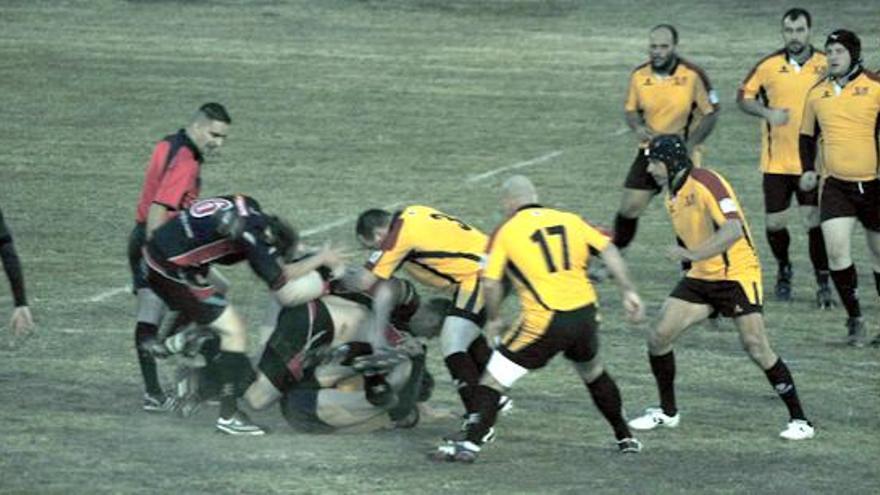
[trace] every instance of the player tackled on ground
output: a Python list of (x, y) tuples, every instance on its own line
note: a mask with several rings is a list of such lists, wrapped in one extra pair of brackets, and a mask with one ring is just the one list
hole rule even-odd
[[(864, 345), (866, 330), (857, 293), (858, 278), (851, 254), (851, 241), (853, 229), (857, 220), (862, 224), (873, 261), (873, 274), (878, 295), (880, 295), (880, 180), (878, 176), (878, 133), (880, 129), (880, 77), (863, 69), (861, 61), (861, 44), (857, 34), (846, 30), (836, 30), (828, 36), (825, 46), (827, 52), (829, 76), (809, 91), (800, 132), (800, 155), (805, 171), (801, 180), (806, 189), (816, 189), (818, 180), (814, 165), (819, 137), (821, 141), (824, 172), (827, 176), (820, 190), (820, 219), (833, 281), (847, 314), (848, 344), (856, 346)], [(873, 342), (880, 344), (880, 336)]]
[(146, 279), (151, 289), (172, 309), (178, 311), (195, 323), (212, 328), (221, 335), (220, 351), (217, 359), (218, 381), (221, 385), (220, 400), (220, 415), (216, 424), (217, 430), (234, 435), (262, 435), (264, 430), (250, 421), (237, 407), (237, 384), (248, 372), (250, 365), (245, 353), (247, 346), (247, 331), (242, 318), (210, 281), (217, 264), (232, 264), (247, 260), (253, 271), (266, 282), (282, 305), (295, 304), (302, 301), (297, 278), (321, 266), (335, 267), (341, 260), (338, 253), (328, 248), (301, 262), (290, 265), (283, 264), (298, 242), (294, 230), (277, 217), (266, 215), (254, 199), (242, 195), (207, 198), (198, 201), (154, 231), (144, 250), (144, 258), (148, 267)]
[(648, 345), (650, 366), (656, 380), (660, 397), (660, 408), (648, 408), (643, 415), (628, 424), (636, 430), (649, 430), (659, 426), (676, 427), (680, 420), (674, 393), (675, 363), (673, 344), (684, 330), (706, 319), (714, 310), (734, 320), (743, 346), (750, 357), (764, 372), (768, 380), (788, 408), (791, 421), (780, 436), (792, 440), (808, 439), (814, 435), (814, 429), (803, 413), (794, 382), (786, 365), (772, 350), (766, 336), (762, 314), (761, 269), (743, 212), (731, 187), (719, 174), (707, 169), (693, 168), (684, 141), (676, 135), (661, 135), (652, 139), (648, 149), (649, 171), (658, 182), (668, 187), (666, 204), (679, 244), (669, 249), (669, 256), (677, 261), (690, 261), (692, 266), (667, 299), (659, 323), (649, 332)]
[(506, 270), (520, 298), (521, 313), (518, 322), (503, 335), (500, 345), (494, 351), (474, 395), (464, 436), (441, 445), (432, 455), (432, 459), (459, 462), (474, 462), (484, 443), (493, 438), (499, 397), (530, 371), (542, 368), (557, 354), (563, 353), (585, 384), (598, 408), (611, 425), (621, 453), (641, 451), (641, 443), (633, 438), (623, 416), (622, 401), (616, 384), (605, 371), (599, 357), (598, 322), (595, 292), (585, 273), (591, 252), (602, 257), (621, 291), (624, 307), (630, 319), (639, 320), (643, 315), (643, 305), (628, 276), (625, 265), (617, 250), (606, 236), (575, 214), (540, 206), (533, 184), (524, 176), (513, 176), (502, 185), (502, 204), (507, 220), (496, 229), (488, 249), (488, 261), (482, 277), (488, 315), (487, 334), (493, 336), (505, 327), (500, 315), (503, 290), (501, 281)]
[(816, 301), (819, 308), (827, 308), (833, 305), (825, 246), (820, 227), (817, 190), (807, 191), (800, 188), (799, 181), (803, 170), (798, 149), (798, 139), (806, 96), (809, 90), (824, 77), (827, 66), (825, 54), (815, 49), (810, 43), (811, 16), (806, 10), (796, 8), (788, 11), (782, 16), (782, 36), (785, 46), (761, 60), (751, 71), (740, 86), (737, 100), (740, 108), (745, 112), (763, 119), (762, 127), (761, 169), (763, 173), (763, 190), (766, 216), (765, 221), (767, 239), (778, 265), (775, 293), (777, 299), (783, 301), (791, 300), (793, 274), (789, 254), (790, 239), (786, 215), (792, 196), (796, 198), (808, 230), (809, 252), (817, 283)]

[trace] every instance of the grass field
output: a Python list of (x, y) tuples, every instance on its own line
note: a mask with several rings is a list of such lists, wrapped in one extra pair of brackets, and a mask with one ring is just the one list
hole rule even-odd
[[(228, 438), (213, 434), (214, 410), (184, 421), (140, 412), (141, 385), (133, 349), (134, 299), (122, 290), (129, 278), (124, 251), (146, 160), (155, 141), (185, 123), (193, 109), (209, 99), (226, 103), (234, 120), (228, 144), (203, 170), (203, 194), (247, 191), (306, 231), (351, 218), (363, 208), (407, 201), (435, 205), (489, 231), (500, 218), (495, 191), (506, 172), (467, 181), (495, 169), (515, 166), (535, 180), (546, 203), (578, 211), (596, 223), (610, 225), (619, 197), (619, 188), (634, 153), (634, 140), (624, 130), (622, 103), (630, 69), (645, 59), (647, 27), (673, 21), (682, 33), (681, 53), (705, 67), (722, 98), (723, 114), (709, 141), (707, 164), (728, 176), (746, 207), (771, 287), (775, 269), (764, 240), (758, 157), (758, 122), (735, 109), (736, 85), (758, 59), (779, 46), (778, 19), (788, 2), (582, 2), (571, 0), (322, 0), (318, 1), (0, 0), (0, 95), (4, 124), (0, 137), (0, 205), (15, 235), (40, 333), (19, 349), (0, 349), (0, 493), (876, 493), (878, 483), (880, 395), (878, 350), (842, 346), (844, 311), (820, 312), (812, 308), (813, 285), (803, 230), (792, 216), (796, 283), (795, 302), (765, 306), (771, 342), (790, 365), (807, 412), (819, 430), (815, 440), (790, 445), (776, 438), (788, 416), (760, 371), (750, 363), (731, 329), (694, 328), (678, 345), (678, 394), (684, 420), (679, 430), (643, 433), (644, 454), (621, 458), (612, 447), (610, 431), (573, 374), (561, 360), (521, 381), (514, 391), (517, 413), (500, 421), (498, 439), (473, 466), (432, 465), (423, 456), (455, 422), (425, 424), (414, 431), (352, 436), (306, 436), (288, 429), (275, 409), (254, 415), (275, 430), (262, 439)], [(644, 329), (625, 326), (613, 286), (603, 285), (603, 353), (631, 414), (657, 401), (645, 353)], [(677, 279), (677, 268), (656, 255), (673, 237), (661, 205), (654, 202), (627, 257), (654, 320), (663, 299)], [(870, 1), (801, 2), (814, 13), (814, 42), (821, 45), (830, 30), (845, 26), (861, 34), (868, 67), (880, 68), (880, 12)], [(235, 284), (230, 297), (255, 325), (267, 294), (244, 267), (228, 271)], [(854, 243), (864, 307), (873, 335), (880, 319), (862, 232)], [(453, 389), (435, 352), (429, 363), (438, 378), (436, 404), (455, 408)], [(350, 222), (310, 237), (354, 246)], [(0, 316), (8, 315), (12, 302), (5, 289), (0, 297)]]

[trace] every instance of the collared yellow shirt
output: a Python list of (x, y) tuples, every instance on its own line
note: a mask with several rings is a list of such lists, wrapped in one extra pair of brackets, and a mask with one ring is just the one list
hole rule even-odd
[(666, 206), (678, 239), (688, 249), (693, 249), (703, 244), (729, 219), (738, 219), (743, 223), (744, 235), (723, 253), (707, 259), (693, 262), (687, 276), (693, 278), (710, 281), (751, 279), (760, 276), (760, 264), (743, 211), (730, 184), (718, 173), (708, 169), (698, 169), (694, 168), (684, 183), (674, 195), (667, 193)]
[(824, 77), (827, 70), (827, 60), (824, 52), (814, 51), (802, 66), (788, 59), (786, 51), (782, 49), (764, 58), (754, 67), (741, 84), (738, 94), (738, 100), (759, 99), (768, 107), (788, 109), (789, 120), (786, 124), (779, 126), (772, 126), (766, 121), (761, 122), (762, 136), (761, 159), (760, 166), (763, 173), (798, 175), (802, 173), (799, 152), (799, 137), (805, 100), (809, 90)]
[(827, 78), (813, 87), (808, 93), (800, 133), (821, 138), (820, 148), (825, 172), (829, 175), (843, 181), (869, 181), (878, 178), (878, 133), (880, 129), (880, 76), (863, 69), (860, 74), (841, 88), (833, 79)]
[(417, 280), (429, 286), (444, 288), (478, 276), (488, 238), (484, 233), (456, 218), (428, 206), (414, 205), (406, 208), (395, 215), (381, 249), (372, 253), (365, 267), (380, 279), (388, 279), (401, 265)]
[(522, 208), (497, 228), (490, 242), (483, 277), (492, 280), (501, 280), (505, 273), (509, 274), (519, 295), (523, 312), (569, 311), (596, 302), (596, 293), (585, 273), (591, 250), (602, 252), (610, 242), (610, 238), (576, 214), (536, 205), (530, 205)]

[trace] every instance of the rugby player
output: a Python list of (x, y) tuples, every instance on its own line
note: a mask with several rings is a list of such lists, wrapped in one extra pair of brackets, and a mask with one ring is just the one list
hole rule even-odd
[(665, 301), (659, 323), (650, 330), (648, 338), (649, 363), (657, 383), (661, 407), (647, 409), (643, 415), (630, 421), (629, 426), (637, 430), (648, 430), (661, 426), (675, 428), (681, 421), (674, 394), (675, 363), (673, 344), (685, 329), (706, 319), (714, 310), (734, 320), (743, 346), (750, 357), (764, 372), (769, 382), (788, 408), (790, 420), (786, 429), (779, 434), (783, 439), (796, 440), (812, 438), (815, 430), (804, 414), (790, 373), (785, 363), (771, 348), (767, 338), (762, 315), (762, 286), (760, 265), (744, 215), (732, 188), (722, 176), (712, 170), (695, 168), (688, 155), (685, 141), (677, 135), (661, 135), (652, 139), (648, 149), (649, 171), (657, 182), (667, 186), (666, 204), (679, 244), (669, 248), (668, 255), (676, 261), (689, 261), (693, 265)]
[(513, 176), (502, 184), (501, 201), (507, 218), (496, 230), (489, 245), (487, 265), (482, 275), (488, 317), (487, 334), (492, 337), (505, 327), (499, 311), (503, 297), (502, 277), (508, 273), (519, 296), (521, 312), (518, 322), (505, 333), (493, 353), (473, 397), (465, 435), (439, 446), (431, 456), (434, 460), (471, 463), (475, 460), (483, 445), (493, 437), (499, 398), (527, 373), (545, 366), (555, 355), (562, 353), (570, 361), (591, 395), (597, 407), (612, 427), (620, 452), (632, 453), (641, 451), (641, 443), (632, 436), (624, 418), (620, 392), (599, 359), (597, 296), (586, 274), (587, 261), (594, 254), (602, 257), (620, 289), (627, 316), (636, 322), (644, 316), (643, 304), (628, 276), (624, 261), (609, 238), (575, 214), (539, 205), (534, 185), (524, 176)]
[(237, 408), (236, 383), (249, 372), (250, 364), (246, 356), (247, 336), (245, 324), (240, 315), (210, 281), (217, 264), (232, 264), (247, 260), (252, 270), (267, 283), (282, 306), (302, 302), (301, 285), (296, 282), (302, 275), (320, 267), (337, 268), (342, 262), (341, 254), (327, 247), (315, 255), (297, 263), (286, 265), (282, 263), (297, 246), (297, 236), (294, 230), (279, 218), (265, 214), (255, 199), (242, 195), (213, 197), (199, 200), (154, 231), (143, 251), (147, 269), (147, 283), (169, 308), (180, 312), (198, 325), (209, 327), (220, 334), (220, 350), (216, 362), (221, 386), (220, 401), (220, 415), (216, 424), (217, 430), (234, 435), (261, 435), (266, 433)]
[(834, 304), (829, 278), (828, 261), (819, 220), (818, 191), (803, 191), (798, 185), (803, 170), (799, 154), (799, 135), (802, 114), (807, 91), (824, 77), (827, 67), (825, 54), (810, 45), (811, 16), (807, 10), (793, 7), (782, 16), (782, 36), (785, 46), (760, 60), (741, 84), (737, 99), (740, 110), (762, 119), (762, 148), (760, 161), (763, 179), (766, 236), (778, 266), (775, 293), (777, 300), (786, 301), (791, 299), (793, 274), (789, 254), (790, 237), (787, 227), (786, 212), (793, 196), (797, 199), (808, 233), (810, 257), (817, 283), (816, 302), (819, 308), (828, 308)]
[(819, 193), (821, 227), (828, 254), (831, 277), (848, 317), (846, 323), (848, 344), (862, 347), (866, 338), (866, 329), (857, 292), (858, 278), (851, 254), (851, 237), (856, 221), (862, 224), (873, 261), (873, 274), (878, 295), (880, 295), (880, 180), (878, 176), (878, 133), (880, 129), (880, 77), (864, 69), (861, 60), (861, 41), (855, 33), (840, 28), (829, 35), (825, 44), (828, 60), (828, 76), (808, 92), (800, 132), (800, 154), (804, 172), (800, 182), (805, 189), (814, 190), (818, 183), (815, 165), (817, 146), (820, 136), (825, 179)]
[(649, 61), (632, 70), (625, 105), (626, 122), (638, 141), (638, 151), (625, 180), (620, 206), (614, 221), (614, 244), (619, 249), (625, 249), (635, 237), (639, 218), (654, 196), (662, 190), (646, 170), (647, 164), (643, 151), (651, 137), (660, 134), (678, 134), (685, 140), (695, 163), (699, 166), (702, 153), (702, 144), (714, 128), (720, 112), (719, 100), (706, 74), (701, 68), (679, 56), (677, 52), (679, 37), (675, 27), (667, 24), (661, 24), (652, 28), (649, 34)]
[(150, 161), (146, 168), (142, 190), (136, 211), (136, 222), (129, 238), (128, 255), (132, 278), (132, 286), (137, 298), (137, 321), (135, 329), (135, 345), (145, 388), (143, 400), (143, 409), (151, 412), (164, 412), (173, 408), (173, 400), (165, 394), (159, 382), (155, 359), (146, 349), (156, 337), (166, 309), (159, 299), (146, 284), (142, 262), (142, 248), (151, 232), (181, 210), (186, 209), (199, 196), (201, 187), (200, 170), (206, 156), (222, 146), (228, 134), (231, 118), (222, 104), (211, 102), (202, 105), (186, 127), (164, 138), (155, 145)]

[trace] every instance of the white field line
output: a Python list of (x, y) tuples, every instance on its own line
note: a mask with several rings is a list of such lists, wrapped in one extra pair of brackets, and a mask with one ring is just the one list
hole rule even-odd
[[(515, 163), (511, 165), (498, 168), (465, 179), (467, 183), (475, 183), (506, 171), (519, 169), (538, 164), (551, 160), (563, 154), (563, 150), (557, 150), (532, 159)], [(356, 217), (345, 217), (302, 231), (301, 236), (305, 238), (328, 231), (340, 226), (345, 225), (356, 220)], [(82, 300), (79, 302), (98, 303), (123, 293), (130, 291), (130, 287), (118, 287), (104, 291)], [(383, 209), (389, 210), (402, 205), (405, 202), (397, 202), (384, 206)]]
[(551, 160), (563, 154), (564, 150), (557, 150), (529, 160), (523, 161), (510, 165), (498, 168), (479, 174), (467, 178), (465, 183), (474, 183), (494, 176), (498, 174), (512, 170), (515, 170), (538, 164)]

